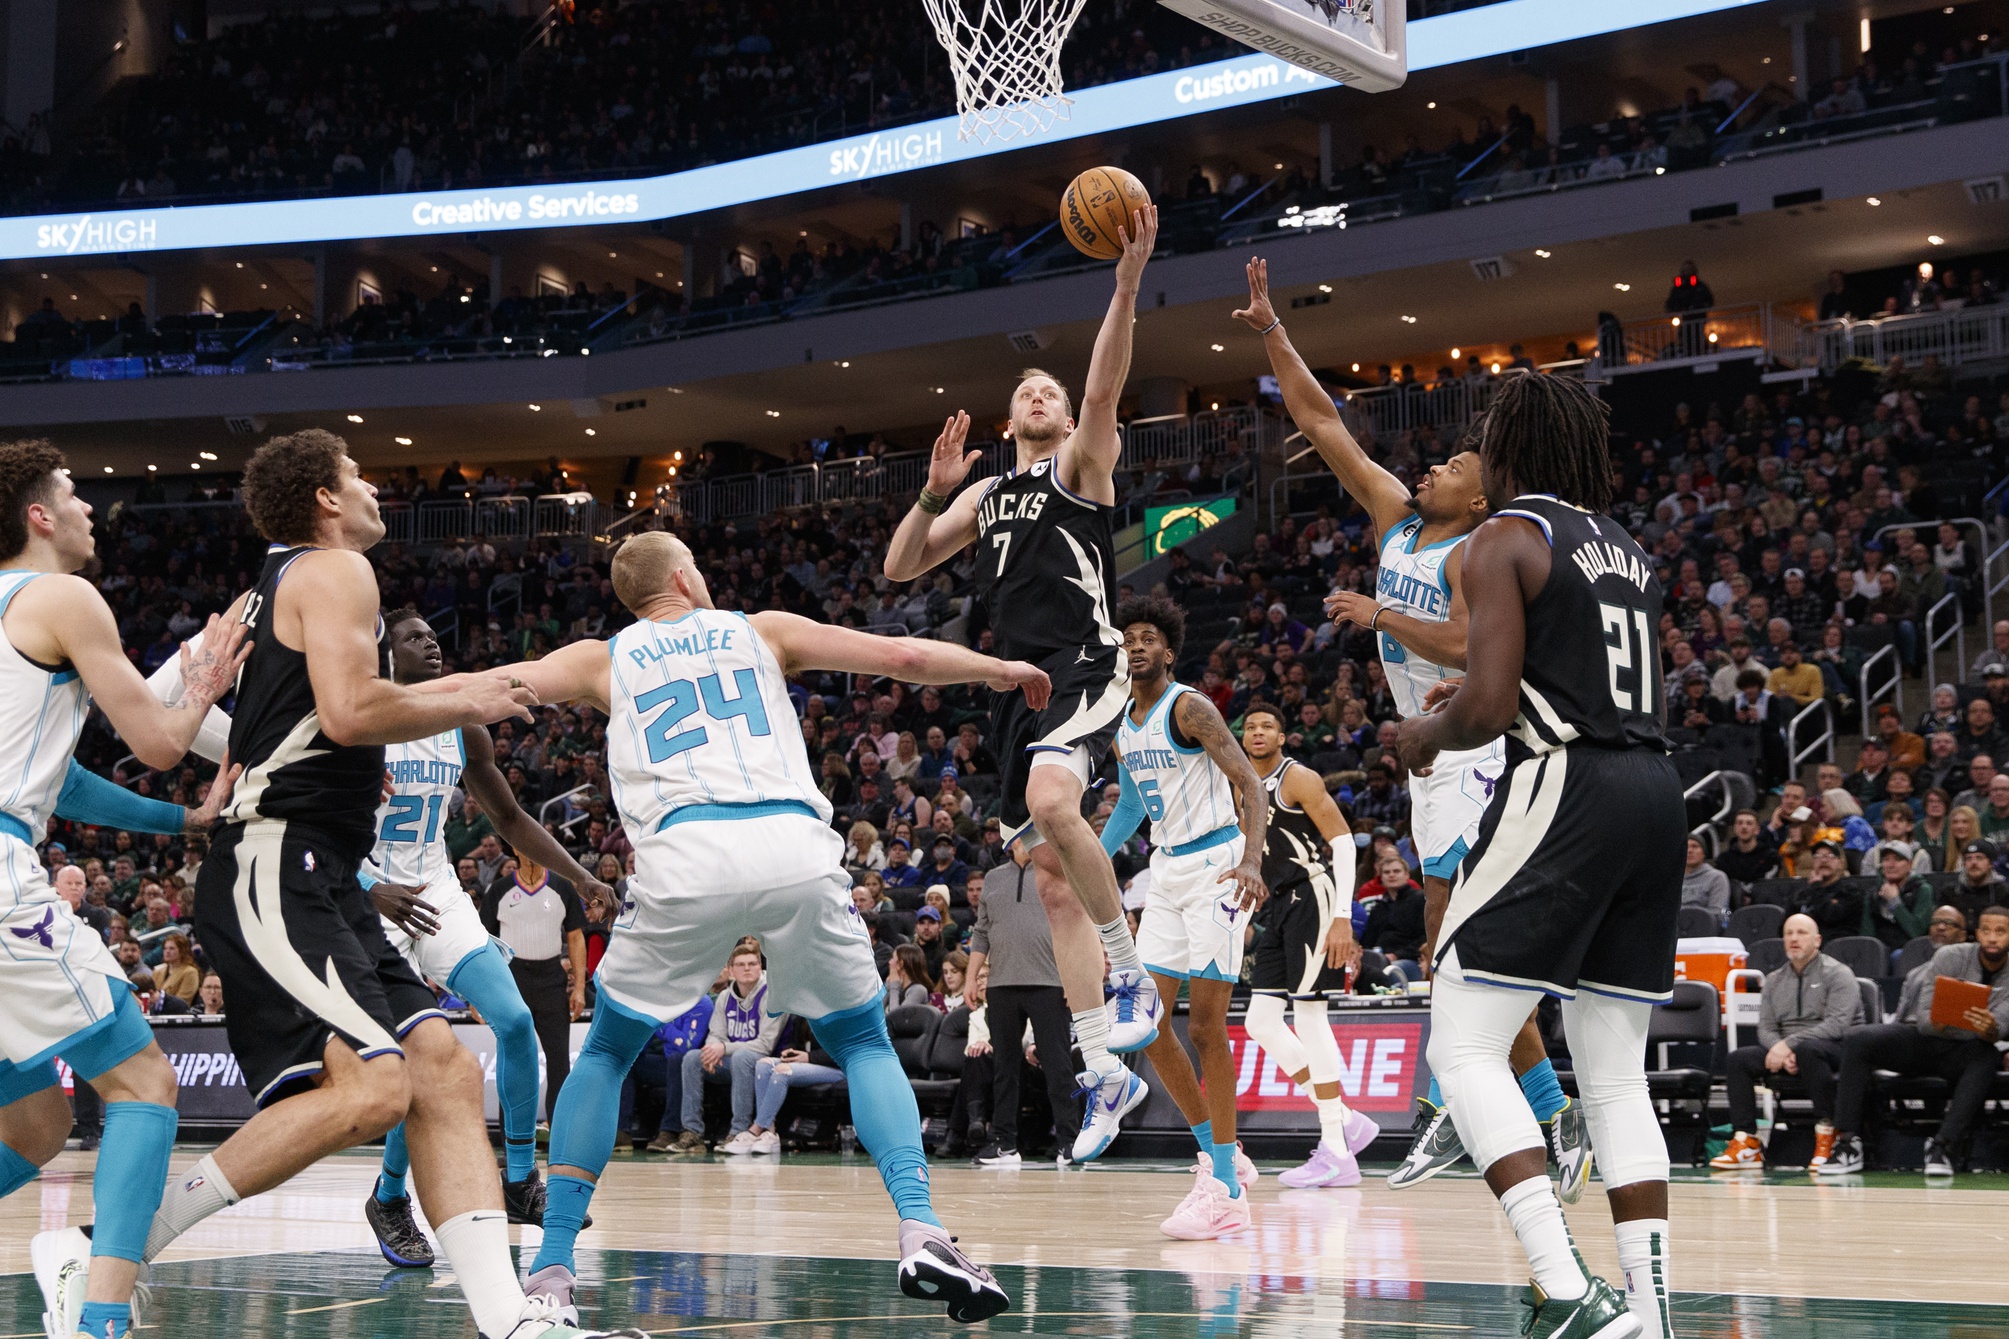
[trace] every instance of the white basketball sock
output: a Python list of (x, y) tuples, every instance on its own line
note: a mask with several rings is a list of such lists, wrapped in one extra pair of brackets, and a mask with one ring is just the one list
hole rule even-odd
[(1641, 1325), (1640, 1339), (1673, 1339), (1669, 1309), (1668, 1256), (1669, 1222), (1664, 1219), (1642, 1219), (1615, 1223), (1619, 1262), (1625, 1278), (1625, 1292), (1628, 1309)]
[(169, 1181), (153, 1221), (143, 1253), (144, 1261), (151, 1262), (176, 1239), (200, 1221), (238, 1202), (240, 1198), (216, 1164), (213, 1155), (205, 1155), (192, 1169)]
[(520, 1320), (527, 1298), (517, 1277), (510, 1252), (507, 1215), (500, 1208), (470, 1211), (434, 1228), (441, 1250), (454, 1270), (480, 1335), (495, 1339), (508, 1336)]
[(1142, 970), (1143, 964), (1134, 938), (1125, 919), (1120, 916), (1111, 923), (1094, 925), (1113, 970)]
[(1099, 1070), (1108, 1068), (1108, 1062), (1115, 1060), (1108, 1050), (1108, 1017), (1104, 1008), (1098, 1007), (1071, 1015), (1075, 1037), (1086, 1067)]
[(1567, 1301), (1581, 1298), (1590, 1290), (1588, 1277), (1577, 1259), (1564, 1215), (1546, 1173), (1521, 1181), (1501, 1195), (1500, 1202), (1527, 1255), (1534, 1280), (1550, 1298)]

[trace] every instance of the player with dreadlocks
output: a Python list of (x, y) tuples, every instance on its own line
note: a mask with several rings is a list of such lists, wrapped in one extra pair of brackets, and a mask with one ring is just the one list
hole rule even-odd
[[(1496, 1194), (1531, 1262), (1533, 1310), (1523, 1331), (1540, 1339), (1668, 1339), (1668, 1155), (1642, 1063), (1652, 1004), (1670, 999), (1686, 830), (1682, 790), (1661, 731), (1664, 691), (1655, 638), (1664, 599), (1650, 561), (1621, 526), (1601, 514), (1611, 501), (1606, 407), (1578, 380), (1516, 373), (1503, 382), (1479, 431), (1482, 476), (1492, 516), (1473, 533), (1464, 571), (1470, 624), (1467, 676), (1440, 710), (1401, 722), (1397, 748), (1407, 768), (1424, 774), (1438, 757), (1506, 734), (1507, 767), (1454, 882), (1436, 951), (1429, 1058), (1469, 1152)], [(1586, 1117), (1615, 1222), (1625, 1299), (1583, 1265), (1548, 1177), (1541, 1131), (1509, 1065), (1509, 1048), (1525, 1020), (1530, 989), (1559, 997)]]

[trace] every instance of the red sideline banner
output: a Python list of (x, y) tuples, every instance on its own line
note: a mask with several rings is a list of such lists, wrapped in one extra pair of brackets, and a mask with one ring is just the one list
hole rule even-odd
[[(1373, 1116), (1386, 1131), (1407, 1131), (1414, 1099), (1426, 1090), (1430, 1075), (1424, 1055), (1428, 1032), (1427, 1009), (1334, 1010), (1330, 1015), (1339, 1052), (1341, 1095), (1349, 1106)], [(1238, 1120), (1249, 1130), (1317, 1132), (1317, 1117), (1309, 1092), (1293, 1083), (1263, 1048), (1249, 1038), (1239, 1020), (1232, 1017), (1227, 1031), (1236, 1066)], [(1128, 1129), (1183, 1131), (1187, 1125), (1143, 1055), (1128, 1057), (1153, 1088), (1145, 1106), (1125, 1122)], [(1181, 1041), (1186, 1040), (1188, 1018), (1180, 1013), (1171, 1022)]]

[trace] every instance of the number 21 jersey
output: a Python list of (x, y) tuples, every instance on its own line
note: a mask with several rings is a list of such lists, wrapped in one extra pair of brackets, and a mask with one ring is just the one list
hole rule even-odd
[(773, 806), (773, 812), (803, 812), (829, 823), (832, 807), (817, 787), (781, 667), (745, 616), (701, 608), (670, 622), (638, 622), (620, 631), (610, 643), (611, 669), (608, 768), (614, 802), (629, 830), (642, 835), (688, 819), (745, 816), (750, 806)]
[(1567, 746), (1668, 752), (1662, 728), (1665, 689), (1657, 642), (1664, 597), (1650, 560), (1617, 522), (1540, 493), (1520, 496), (1495, 515), (1534, 522), (1551, 547), (1550, 573), (1543, 588), (1526, 607), (1526, 639), (1517, 718), (1507, 735), (1509, 763)]
[(454, 729), (428, 738), (385, 747), (385, 765), (392, 793), (377, 810), (376, 842), (367, 861), (368, 871), (383, 881), (422, 888), (451, 872), (453, 866), (442, 834), (452, 796), (458, 786), (466, 759), (459, 729)]

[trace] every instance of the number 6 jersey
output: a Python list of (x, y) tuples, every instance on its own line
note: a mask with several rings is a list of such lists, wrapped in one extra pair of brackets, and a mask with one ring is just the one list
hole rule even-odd
[(1507, 735), (1509, 763), (1564, 747), (1669, 751), (1662, 729), (1664, 690), (1657, 637), (1664, 596), (1650, 560), (1619, 523), (1546, 495), (1526, 493), (1495, 514), (1531, 522), (1538, 526), (1551, 547), (1550, 573), (1541, 591), (1527, 605), (1524, 661), (1519, 693), (1520, 713)]
[(818, 789), (780, 665), (747, 619), (739, 614), (701, 608), (670, 622), (638, 622), (620, 631), (610, 643), (611, 670), (608, 769), (615, 804), (629, 830), (642, 835), (690, 819), (746, 816), (750, 806), (772, 806), (772, 812), (808, 812), (828, 824), (833, 809)]

